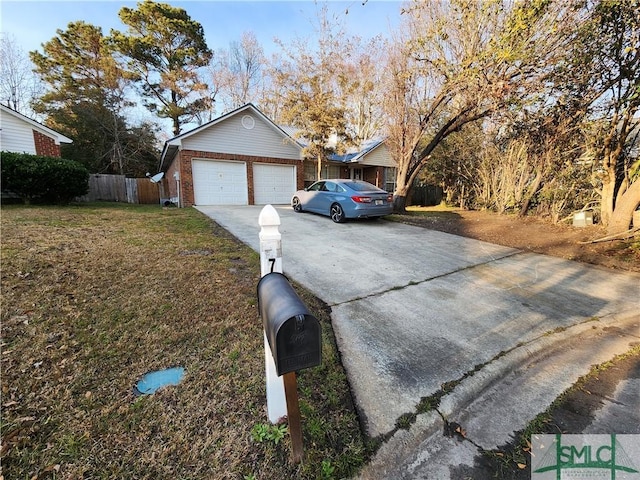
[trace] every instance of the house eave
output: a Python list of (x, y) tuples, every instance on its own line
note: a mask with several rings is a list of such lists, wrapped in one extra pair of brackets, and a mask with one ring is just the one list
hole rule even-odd
[(38, 122), (0, 103), (0, 107), (4, 112), (9, 114), (28, 124), (41, 133), (53, 139), (56, 145), (67, 144), (73, 143), (73, 140)]
[(166, 171), (169, 167), (175, 158), (179, 149), (180, 151), (181, 142), (173, 142), (167, 141), (164, 146), (161, 154), (159, 168), (159, 172)]

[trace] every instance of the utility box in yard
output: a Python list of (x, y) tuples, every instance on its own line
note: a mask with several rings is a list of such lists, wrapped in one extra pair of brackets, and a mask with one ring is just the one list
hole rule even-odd
[(580, 211), (582, 212), (575, 213), (573, 217), (573, 227), (584, 227), (589, 225), (593, 225), (593, 211)]

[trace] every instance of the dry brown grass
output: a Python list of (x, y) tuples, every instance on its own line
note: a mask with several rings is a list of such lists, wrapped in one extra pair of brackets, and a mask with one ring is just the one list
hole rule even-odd
[[(369, 452), (361, 434), (331, 330), (328, 312), (315, 298), (299, 290), (311, 310), (323, 324), (323, 366), (301, 372), (299, 376), (306, 459), (301, 466), (290, 465), (288, 436), (282, 443), (254, 441), (250, 432), (255, 425), (267, 423), (265, 409), (262, 325), (257, 315), (255, 287), (259, 278), (259, 256), (193, 209), (163, 209), (159, 207), (98, 204), (66, 207), (4, 206), (2, 210), (2, 476), (6, 479), (41, 478), (232, 479), (255, 478), (340, 478), (351, 475), (366, 459)], [(160, 389), (156, 394), (134, 398), (132, 388), (145, 372), (180, 365), (187, 370), (181, 385)]]

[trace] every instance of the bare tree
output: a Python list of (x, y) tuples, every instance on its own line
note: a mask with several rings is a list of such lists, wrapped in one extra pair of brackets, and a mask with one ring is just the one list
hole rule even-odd
[(297, 39), (289, 45), (279, 42), (283, 54), (275, 56), (271, 63), (270, 74), (272, 87), (268, 101), (277, 114), (274, 120), (296, 127), (295, 137), (305, 144), (304, 152), (306, 156), (317, 160), (316, 178), (320, 179), (323, 166), (329, 154), (341, 150), (352, 143), (352, 131), (348, 130), (346, 111), (346, 100), (342, 92), (348, 91), (349, 76), (345, 75), (340, 60), (347, 52), (348, 41), (343, 27), (336, 17), (331, 18), (325, 4), (318, 12), (317, 43), (313, 44), (306, 39)]
[(248, 31), (243, 33), (240, 41), (231, 42), (228, 49), (219, 51), (214, 57), (209, 67), (209, 71), (212, 81), (211, 96), (217, 102), (222, 103), (222, 111), (228, 111), (250, 102), (258, 103), (262, 90), (263, 72), (266, 61), (263, 48), (253, 32)]
[(6, 34), (0, 34), (0, 102), (12, 109), (30, 117), (36, 117), (30, 106), (33, 100), (42, 93), (43, 88), (37, 77), (32, 71), (33, 66), (28, 56), (20, 47), (13, 36)]
[(385, 56), (384, 49), (384, 44), (381, 39), (375, 38), (364, 44), (360, 38), (350, 38), (348, 44), (344, 45), (345, 51), (337, 60), (339, 72), (344, 78), (341, 84), (343, 89), (340, 93), (345, 105), (345, 113), (347, 124), (354, 142), (359, 145), (368, 140), (382, 135), (384, 124), (383, 120), (384, 116), (382, 105), (384, 94), (381, 65)]
[(265, 62), (264, 55), (264, 50), (257, 40), (253, 32), (244, 32), (240, 42), (232, 42), (230, 46), (229, 55), (229, 69), (236, 81), (230, 91), (231, 98), (235, 106), (239, 106), (255, 99), (261, 77), (261, 70)]
[(504, 0), (483, 1), (452, 0), (445, 2), (414, 2), (405, 11), (407, 20), (403, 33), (390, 53), (387, 68), (387, 105), (389, 140), (398, 168), (395, 209), (404, 210), (406, 196), (414, 180), (436, 147), (446, 138), (469, 124), (515, 104), (541, 88), (543, 79), (548, 73), (548, 66), (561, 51), (567, 40), (565, 33), (575, 31), (566, 25), (576, 19), (571, 14), (571, 5), (561, 1), (515, 3)]
[(522, 136), (530, 137), (538, 148), (540, 160), (545, 157), (542, 147), (548, 152), (553, 150), (551, 157), (556, 163), (543, 162), (551, 173), (532, 187), (543, 187), (545, 182), (557, 180), (560, 166), (556, 161), (564, 156), (561, 149), (569, 147), (576, 152), (574, 160), (593, 171), (597, 192), (600, 197), (600, 219), (612, 234), (628, 229), (634, 211), (640, 204), (640, 186), (635, 184), (640, 177), (637, 144), (640, 127), (637, 117), (640, 107), (640, 19), (637, 0), (610, 1), (606, 0), (577, 2), (574, 14), (579, 21), (563, 55), (548, 67), (552, 73), (548, 78), (546, 94), (530, 110), (535, 121), (521, 128)]
[(601, 214), (603, 223), (607, 226), (609, 235), (627, 230), (631, 223), (633, 213), (640, 205), (640, 162), (637, 143), (640, 127), (637, 114), (640, 110), (640, 21), (638, 1), (627, 0), (619, 2), (600, 1), (595, 7), (591, 21), (586, 25), (584, 41), (578, 44), (578, 48), (589, 49), (592, 83), (591, 91), (600, 94), (593, 106), (597, 116), (606, 120), (601, 142), (597, 151), (602, 168), (602, 193)]

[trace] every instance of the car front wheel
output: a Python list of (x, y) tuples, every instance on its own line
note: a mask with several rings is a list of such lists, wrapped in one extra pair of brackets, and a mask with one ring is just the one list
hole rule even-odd
[(344, 212), (342, 208), (339, 204), (336, 203), (331, 206), (330, 212), (330, 216), (332, 220), (336, 223), (340, 223), (344, 222), (345, 218), (345, 216)]
[(302, 205), (299, 198), (298, 197), (294, 197), (292, 200), (292, 206), (294, 211), (297, 212), (302, 212)]

